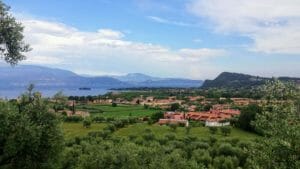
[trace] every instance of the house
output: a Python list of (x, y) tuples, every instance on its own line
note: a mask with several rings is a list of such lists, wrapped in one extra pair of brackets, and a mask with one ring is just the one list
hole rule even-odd
[(153, 102), (154, 101), (154, 97), (153, 96), (149, 96), (145, 98), (147, 99), (144, 101), (149, 102)]
[(191, 112), (195, 112), (197, 107), (196, 105), (192, 105), (188, 107), (188, 111)]
[(159, 120), (158, 124), (162, 125), (173, 124), (177, 124), (187, 126), (189, 125), (188, 120), (185, 119), (185, 115), (184, 113), (174, 112), (166, 112), (164, 113), (164, 117), (163, 119), (159, 119)]
[(174, 124), (183, 125), (187, 127), (189, 126), (189, 124), (188, 120), (183, 120), (169, 119), (160, 119), (158, 123), (159, 125), (163, 125)]
[(75, 111), (75, 114), (73, 114), (73, 111), (67, 110), (69, 111), (65, 111), (68, 117), (73, 116), (88, 117), (90, 116), (89, 112), (81, 111)]
[(231, 98), (231, 99), (235, 105), (241, 106), (245, 106), (255, 102), (253, 99), (245, 98)]
[(181, 120), (185, 119), (185, 117), (184, 113), (174, 112), (165, 112), (164, 115), (164, 119), (172, 119)]
[(230, 122), (225, 122), (211, 121), (206, 121), (205, 124), (205, 126), (210, 127), (214, 127), (229, 126), (230, 124)]
[(229, 109), (231, 108), (231, 105), (229, 104), (216, 104), (212, 106), (212, 109), (216, 110)]
[(188, 97), (189, 101), (193, 101), (192, 102), (204, 99), (206, 98), (203, 96), (190, 96)]

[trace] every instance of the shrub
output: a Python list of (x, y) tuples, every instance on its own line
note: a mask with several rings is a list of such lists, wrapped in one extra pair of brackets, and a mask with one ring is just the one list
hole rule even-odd
[(228, 136), (231, 132), (231, 127), (229, 126), (223, 126), (222, 128), (221, 126), (221, 131), (224, 136)]
[(129, 140), (132, 141), (136, 139), (138, 137), (135, 135), (129, 134), (131, 135), (128, 135)]
[(168, 139), (169, 140), (175, 140), (176, 139), (176, 135), (172, 133), (168, 133), (167, 135), (166, 133), (164, 137)]
[(106, 121), (104, 120), (106, 119), (102, 116), (96, 116), (92, 118), (93, 123), (94, 122), (98, 122), (98, 123)]
[(228, 143), (223, 143), (219, 146), (218, 150), (218, 154), (220, 155), (229, 156), (233, 156), (235, 155), (235, 151), (232, 145)]
[(107, 117), (106, 120), (107, 122), (111, 122), (115, 120), (115, 118), (113, 117)]
[(175, 132), (178, 126), (177, 124), (172, 123), (170, 124), (169, 125), (170, 129), (174, 132)]
[(155, 135), (151, 132), (149, 132), (142, 135), (142, 136), (145, 141), (151, 141), (155, 139)]
[(114, 132), (116, 130), (116, 126), (113, 124), (108, 124), (104, 129), (104, 130), (108, 130), (112, 132)]
[(117, 107), (117, 103), (112, 103), (112, 107)]
[(130, 117), (129, 119), (128, 117), (129, 124), (132, 124), (137, 123), (138, 119), (134, 117)]
[(214, 137), (210, 136), (209, 138), (209, 142), (212, 147), (217, 141), (218, 140)]
[(83, 127), (88, 128), (92, 127), (91, 126), (91, 119), (89, 118), (85, 118), (83, 121)]
[(208, 127), (211, 134), (216, 134), (218, 130), (218, 128), (216, 127)]
[(164, 113), (162, 112), (157, 112), (151, 115), (151, 121), (152, 119), (155, 123), (156, 122), (160, 119), (164, 117)]
[(79, 122), (83, 120), (84, 119), (80, 116), (67, 116), (69, 117), (64, 117), (64, 121), (67, 122)]

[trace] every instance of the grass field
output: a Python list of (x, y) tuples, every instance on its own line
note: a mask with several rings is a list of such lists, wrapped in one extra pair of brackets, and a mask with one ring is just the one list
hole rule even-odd
[(83, 136), (87, 135), (87, 133), (94, 131), (100, 131), (108, 124), (104, 123), (93, 123), (90, 128), (84, 128), (82, 123), (65, 123), (67, 122), (63, 123), (63, 128), (64, 134), (66, 139), (75, 138), (77, 136)]
[(145, 110), (143, 106), (137, 105), (118, 105), (117, 107), (113, 107), (110, 105), (81, 105), (77, 106), (77, 108), (78, 110), (82, 110), (90, 112), (91, 116), (97, 116), (120, 118), (125, 118), (130, 116), (133, 117), (140, 117), (149, 116), (153, 113), (158, 111), (156, 110), (146, 109)]
[[(170, 129), (170, 127), (166, 126), (161, 126), (156, 124), (152, 125), (149, 125), (145, 123), (137, 123), (137, 124), (126, 126), (128, 127), (122, 128), (113, 133), (114, 136), (127, 137), (130, 135), (140, 136), (145, 133), (145, 129), (149, 129), (153, 132), (156, 137), (163, 137), (165, 134), (170, 133), (174, 133), (178, 138), (182, 138), (186, 135), (186, 131), (184, 127), (178, 127), (175, 132)], [(86, 136), (89, 132), (94, 131), (99, 131), (103, 129), (107, 124), (105, 123), (93, 123), (90, 128), (84, 128), (82, 124), (83, 123), (64, 123), (63, 125), (65, 137), (68, 139), (73, 138), (77, 136)], [(244, 131), (236, 128), (233, 128), (231, 133), (230, 135), (226, 137), (221, 134), (220, 130), (214, 135), (215, 137), (220, 139), (225, 138), (238, 138), (241, 140), (245, 140), (254, 139), (260, 137), (255, 134), (247, 132)], [(195, 127), (190, 130), (190, 134), (191, 136), (195, 136), (199, 138), (206, 138), (210, 136), (209, 129), (206, 127)]]
[[(187, 135), (186, 133), (186, 129), (183, 127), (177, 127), (176, 131), (171, 130), (169, 126), (161, 126), (156, 124), (152, 125), (151, 125), (139, 123), (137, 124), (128, 126), (128, 127), (117, 130), (114, 134), (114, 135), (128, 137), (126, 136), (132, 135), (141, 136), (144, 132), (145, 134), (145, 129), (149, 129), (153, 132), (156, 137), (163, 137), (165, 134), (170, 133), (174, 133), (178, 138), (182, 138)], [(217, 138), (238, 138), (242, 140), (245, 140), (258, 138), (259, 137), (255, 134), (247, 132), (244, 131), (236, 128), (233, 128), (230, 135), (225, 137), (226, 136), (223, 136), (220, 130), (215, 134), (213, 135)], [(198, 137), (199, 138), (206, 138), (211, 135), (208, 128), (206, 127), (192, 127), (190, 131), (189, 135)]]

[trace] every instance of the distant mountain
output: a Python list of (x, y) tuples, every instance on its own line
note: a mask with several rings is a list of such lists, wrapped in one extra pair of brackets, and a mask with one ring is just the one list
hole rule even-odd
[(142, 87), (200, 87), (203, 81), (197, 80), (182, 79), (164, 78), (158, 78), (138, 73), (129, 74), (124, 76), (100, 76), (96, 77), (88, 76), (81, 76), (70, 71), (60, 69), (56, 69), (39, 66), (27, 65), (20, 65), (15, 67), (4, 66), (0, 66), (0, 89), (6, 89), (23, 88), (27, 86), (31, 83), (35, 84), (38, 88), (57, 89), (55, 88), (63, 89), (78, 88), (82, 87), (95, 88), (102, 88), (106, 89), (115, 88)]
[(134, 85), (134, 87), (199, 87), (202, 85), (203, 81), (199, 80), (195, 80), (179, 78), (162, 78), (150, 76), (144, 74), (138, 73), (132, 73), (122, 76), (111, 76), (123, 82), (125, 82)]
[(129, 74), (122, 76), (110, 76), (112, 77), (119, 80), (124, 82), (137, 83), (148, 81), (151, 81), (160, 80), (161, 78), (154, 77), (139, 73), (129, 73)]
[(39, 88), (72, 88), (87, 87), (85, 86), (96, 88), (109, 88), (112, 86), (117, 87), (122, 86), (126, 86), (127, 84), (116, 79), (109, 77), (86, 77), (80, 76), (70, 71), (60, 69), (56, 69), (38, 66), (27, 66), (29, 65), (23, 66), (17, 66), (13, 68), (12, 67), (4, 66), (0, 67), (0, 88), (16, 88), (20, 87), (23, 88), (31, 83), (35, 84)]
[[(239, 73), (223, 72), (213, 80), (205, 80), (202, 86), (202, 88), (242, 88), (240, 87), (246, 88), (260, 85), (264, 84), (267, 80), (271, 80), (273, 78), (270, 78), (255, 76), (244, 74)], [(278, 77), (277, 79), (284, 81), (292, 81), (296, 83), (300, 84), (300, 78), (288, 77)]]

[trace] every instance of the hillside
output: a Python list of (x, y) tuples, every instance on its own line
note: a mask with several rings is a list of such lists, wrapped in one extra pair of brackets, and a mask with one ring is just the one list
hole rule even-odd
[[(271, 80), (273, 78), (270, 78), (255, 76), (244, 74), (238, 73), (224, 72), (219, 75), (213, 80), (205, 80), (202, 86), (202, 88), (206, 89), (209, 88), (242, 88), (240, 87), (246, 88), (253, 87), (264, 84), (267, 80)], [(300, 84), (300, 78), (288, 77), (278, 77), (277, 79), (281, 80), (282, 81), (291, 81)]]
[(23, 88), (31, 83), (35, 84), (39, 88), (54, 88), (64, 89), (85, 87), (92, 88), (101, 88), (106, 89), (115, 88), (138, 87), (198, 87), (202, 85), (202, 81), (198, 80), (180, 79), (170, 78), (159, 78), (146, 75), (138, 73), (130, 74), (123, 76), (100, 76), (92, 77), (82, 76), (67, 70), (57, 69), (39, 66), (27, 65), (21, 65), (14, 67), (4, 66), (0, 66), (0, 89), (6, 89)]

